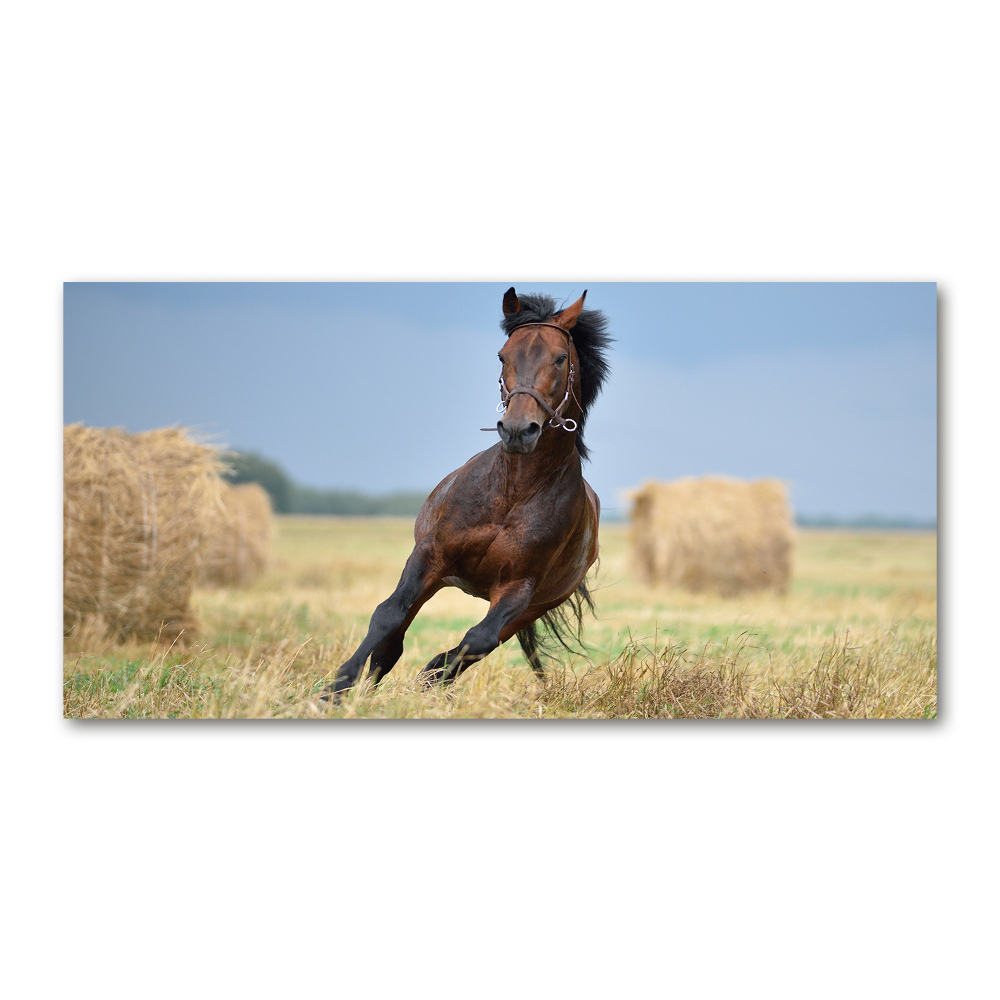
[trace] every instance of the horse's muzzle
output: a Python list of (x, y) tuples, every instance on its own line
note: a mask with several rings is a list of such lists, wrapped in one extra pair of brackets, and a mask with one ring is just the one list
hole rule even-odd
[(503, 419), (497, 422), (497, 429), (500, 435), (504, 451), (513, 454), (529, 454), (534, 450), (542, 431), (541, 425), (534, 421), (517, 424), (507, 424)]

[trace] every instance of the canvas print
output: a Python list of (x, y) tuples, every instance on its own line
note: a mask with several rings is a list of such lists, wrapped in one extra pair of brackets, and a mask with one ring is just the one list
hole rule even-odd
[(64, 715), (70, 718), (345, 719), (929, 719), (937, 716), (937, 287), (932, 283), (678, 283), (500, 281), (448, 283), (69, 283), (64, 286)]

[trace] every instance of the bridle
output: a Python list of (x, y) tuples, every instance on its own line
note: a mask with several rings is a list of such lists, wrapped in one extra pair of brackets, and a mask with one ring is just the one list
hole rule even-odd
[[(513, 390), (507, 390), (502, 373), (499, 378), (501, 401), (497, 407), (497, 412), (505, 412), (512, 397), (519, 393), (531, 395), (551, 417), (546, 426), (560, 427), (567, 432), (576, 432), (578, 425), (576, 420), (561, 416), (571, 397), (576, 402), (582, 413), (583, 408), (574, 392), (575, 372), (572, 357), (574, 345), (570, 333), (556, 324), (540, 322), (525, 324), (521, 326), (544, 326), (559, 330), (567, 337), (569, 364), (565, 394), (558, 406), (553, 409), (533, 387), (517, 387)], [(493, 431), (498, 428), (481, 428), (485, 431)]]

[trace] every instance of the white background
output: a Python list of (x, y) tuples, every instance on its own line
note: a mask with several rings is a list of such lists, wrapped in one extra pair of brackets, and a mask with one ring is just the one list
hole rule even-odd
[[(560, 996), (977, 996), (986, 993), (996, 935), (996, 503), (996, 25), (986, 4), (707, 4), (662, 9), (647, 4), (329, 5), (42, 3), (3, 15), (3, 306), (7, 486), (4, 525), (5, 980), (12, 996), (244, 996), (308, 995)], [(59, 665), (61, 282), (104, 279), (500, 279), (512, 273), (529, 279), (936, 280), (941, 286), (941, 717), (935, 723), (453, 724), (82, 723), (62, 720)]]

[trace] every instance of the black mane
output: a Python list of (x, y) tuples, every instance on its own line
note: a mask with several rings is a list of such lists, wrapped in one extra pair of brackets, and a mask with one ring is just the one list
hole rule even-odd
[[(574, 327), (570, 332), (580, 362), (580, 383), (579, 400), (583, 411), (578, 421), (578, 430), (576, 434), (576, 445), (582, 459), (590, 457), (583, 439), (584, 424), (590, 407), (600, 392), (610, 373), (610, 365), (606, 355), (613, 338), (607, 332), (608, 320), (600, 310), (584, 309), (580, 314)], [(500, 327), (508, 336), (519, 327), (536, 323), (549, 322), (560, 313), (553, 298), (542, 294), (518, 294), (521, 310), (503, 317)]]

